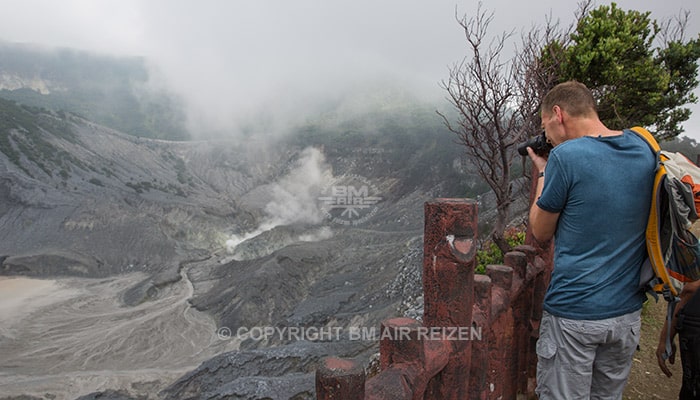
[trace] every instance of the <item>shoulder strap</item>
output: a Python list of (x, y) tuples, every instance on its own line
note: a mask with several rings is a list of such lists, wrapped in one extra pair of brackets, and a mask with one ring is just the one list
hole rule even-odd
[(648, 144), (654, 153), (657, 153), (661, 151), (660, 146), (656, 140), (650, 132), (644, 128), (639, 126), (631, 127), (632, 132), (633, 131), (643, 138)]
[[(645, 140), (655, 155), (657, 160), (657, 171), (654, 184), (654, 193), (652, 197), (652, 205), (647, 227), (647, 248), (649, 257), (657, 275), (664, 282), (669, 282), (669, 277), (664, 266), (665, 262), (661, 253), (657, 235), (659, 227), (659, 218), (657, 205), (658, 197), (656, 192), (660, 184), (662, 178), (666, 172), (661, 157), (661, 149), (659, 144), (650, 132), (641, 126), (636, 126), (631, 129)], [(662, 284), (662, 291), (667, 302), (667, 331), (665, 347), (665, 351), (662, 356), (664, 360), (668, 359), (672, 352), (671, 333), (672, 319), (675, 309), (675, 307), (679, 300), (679, 294), (672, 285), (666, 284)]]
[[(662, 251), (659, 234), (662, 222), (659, 208), (661, 199), (659, 197), (662, 184), (666, 174), (666, 170), (661, 155), (660, 146), (653, 136), (645, 129), (639, 126), (630, 128), (645, 140), (655, 155), (657, 164), (654, 180), (651, 206), (646, 231), (646, 241), (648, 256), (655, 274), (660, 280), (652, 283), (654, 292), (663, 293), (666, 300), (678, 296), (677, 290), (667, 283), (670, 281), (665, 265), (666, 261)], [(664, 293), (665, 289), (669, 293)]]
[[(646, 141), (650, 148), (656, 159), (656, 167), (655, 172), (658, 173), (659, 169), (663, 169), (661, 174), (656, 174), (658, 179), (658, 175), (665, 175), (665, 169), (662, 161), (669, 159), (664, 155), (663, 155), (659, 144), (650, 132), (646, 129), (640, 126), (635, 126), (630, 129), (641, 137)], [(659, 182), (655, 182), (654, 184), (655, 188)]]

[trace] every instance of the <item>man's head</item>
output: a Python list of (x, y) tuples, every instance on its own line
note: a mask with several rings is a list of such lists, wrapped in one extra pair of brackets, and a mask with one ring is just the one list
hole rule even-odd
[(598, 120), (595, 100), (590, 91), (584, 84), (576, 81), (568, 81), (557, 85), (549, 91), (542, 101), (541, 110), (542, 126), (546, 133), (547, 137), (552, 144), (556, 145), (570, 138), (565, 128), (565, 119), (593, 119)]
[(582, 83), (575, 81), (568, 81), (559, 84), (550, 90), (544, 98), (542, 102), (541, 110), (543, 114), (552, 112), (555, 105), (566, 111), (572, 117), (597, 117), (596, 103), (590, 90)]

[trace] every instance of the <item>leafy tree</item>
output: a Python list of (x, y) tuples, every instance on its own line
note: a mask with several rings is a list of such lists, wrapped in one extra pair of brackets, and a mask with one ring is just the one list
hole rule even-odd
[[(614, 130), (636, 125), (642, 125), (652, 128), (658, 139), (672, 138), (683, 132), (682, 123), (690, 118), (690, 110), (681, 106), (698, 101), (692, 91), (698, 86), (697, 73), (700, 54), (700, 37), (684, 42), (683, 36), (689, 13), (681, 13), (675, 21), (670, 20), (660, 25), (656, 20), (650, 20), (650, 12), (624, 11), (613, 3), (581, 14), (568, 45), (553, 43), (547, 48), (559, 50), (560, 82), (572, 79), (582, 82), (592, 89), (597, 100), (601, 120)], [(550, 52), (544, 57), (552, 57)]]

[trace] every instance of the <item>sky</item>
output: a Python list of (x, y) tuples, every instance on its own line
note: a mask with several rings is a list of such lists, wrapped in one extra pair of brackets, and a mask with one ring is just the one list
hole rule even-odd
[[(192, 125), (214, 129), (230, 129), (240, 120), (263, 112), (285, 121), (308, 114), (309, 110), (350, 89), (371, 88), (389, 82), (428, 101), (446, 98), (440, 82), (448, 77), (449, 67), (467, 55), (463, 33), (455, 20), (455, 15), (474, 15), (480, 2), (474, 0), (101, 0), (0, 0), (0, 40), (79, 49), (111, 55), (144, 57), (153, 68), (158, 81), (183, 96), (188, 106)], [(488, 33), (493, 36), (512, 31), (519, 32), (544, 23), (549, 14), (566, 26), (573, 22), (578, 3), (574, 1), (536, 0), (528, 1), (482, 0), (482, 10), (494, 13)], [(696, 37), (700, 31), (700, 3), (696, 0), (617, 0), (618, 7), (651, 12), (651, 18), (661, 20), (675, 16), (683, 9), (691, 12), (686, 37)], [(700, 106), (690, 107), (696, 115), (684, 124), (687, 135), (700, 141)], [(595, 5), (610, 4), (596, 0)]]

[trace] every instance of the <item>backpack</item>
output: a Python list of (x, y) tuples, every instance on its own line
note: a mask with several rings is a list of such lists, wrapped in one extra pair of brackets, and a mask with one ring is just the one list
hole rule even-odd
[[(648, 259), (642, 267), (640, 285), (657, 300), (660, 293), (668, 303), (667, 316), (667, 325), (670, 332), (674, 311), (684, 284), (700, 279), (700, 242), (690, 229), (700, 213), (700, 169), (680, 153), (664, 152), (652, 135), (644, 128), (634, 126), (633, 131), (645, 139), (657, 159), (657, 168), (655, 174), (651, 205), (646, 232), (646, 240)], [(669, 357), (671, 349), (671, 337), (667, 335), (665, 359)]]

